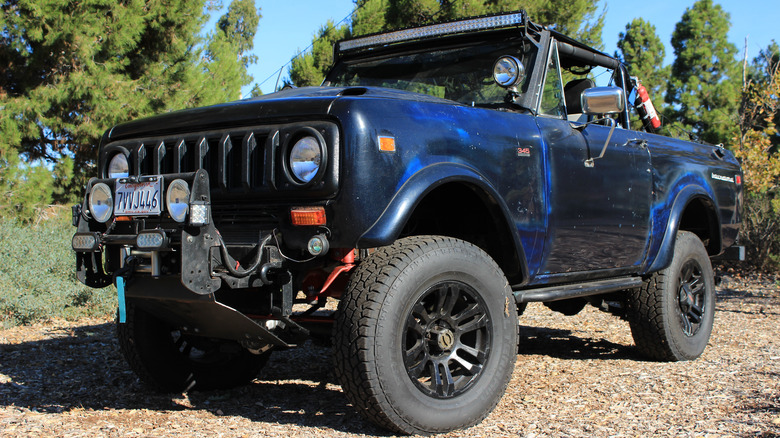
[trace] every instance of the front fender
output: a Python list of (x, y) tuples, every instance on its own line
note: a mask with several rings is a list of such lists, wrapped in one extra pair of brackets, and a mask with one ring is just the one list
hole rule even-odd
[[(486, 178), (470, 167), (459, 163), (437, 163), (420, 169), (404, 182), (376, 221), (361, 236), (358, 241), (359, 247), (373, 247), (389, 245), (397, 239), (415, 208), (426, 195), (438, 187), (451, 182), (463, 182), (472, 184), (482, 189), (496, 200), (501, 199), (499, 195)], [(505, 208), (502, 204), (502, 209), (506, 215)]]
[(528, 270), (523, 246), (512, 220), (511, 215), (499, 193), (485, 177), (469, 166), (458, 163), (445, 162), (431, 165), (420, 169), (404, 182), (379, 217), (359, 239), (359, 247), (374, 247), (388, 245), (397, 239), (421, 202), (432, 192), (438, 188), (451, 183), (461, 183), (481, 192), (482, 199), (491, 206), (493, 219), (504, 226), (511, 239), (502, 232), (502, 236), (492, 236), (497, 239), (506, 239), (508, 251), (510, 241), (513, 262), (502, 267), (510, 272), (526, 274)]

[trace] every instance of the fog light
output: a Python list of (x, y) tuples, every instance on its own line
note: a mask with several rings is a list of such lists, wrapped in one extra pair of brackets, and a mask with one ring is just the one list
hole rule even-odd
[(166, 244), (166, 237), (164, 232), (160, 231), (153, 231), (149, 232), (142, 232), (137, 235), (136, 240), (136, 246), (140, 249), (158, 249), (163, 248)]
[(201, 202), (193, 202), (190, 208), (190, 224), (194, 226), (200, 226), (205, 225), (209, 223), (209, 204)]
[(73, 236), (72, 241), (72, 247), (74, 251), (85, 252), (94, 252), (99, 250), (99, 246), (100, 242), (98, 233), (78, 233)]
[(327, 253), (329, 249), (329, 243), (326, 237), (322, 234), (313, 236), (308, 242), (307, 247), (309, 253), (314, 256), (318, 256)]

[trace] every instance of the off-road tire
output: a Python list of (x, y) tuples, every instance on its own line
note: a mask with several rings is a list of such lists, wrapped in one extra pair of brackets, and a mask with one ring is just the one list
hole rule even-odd
[(117, 332), (120, 348), (128, 364), (140, 380), (155, 390), (163, 392), (180, 392), (192, 389), (198, 390), (225, 389), (249, 383), (255, 378), (270, 356), (270, 351), (260, 355), (253, 354), (234, 341), (201, 338), (184, 335), (175, 328), (135, 305), (128, 303), (126, 323), (117, 323)]
[[(499, 267), (486, 253), (474, 245), (452, 238), (429, 236), (403, 238), (388, 247), (380, 248), (360, 264), (353, 275), (340, 304), (334, 329), (334, 356), (336, 375), (347, 397), (361, 415), (380, 426), (396, 432), (411, 434), (441, 433), (474, 425), (489, 414), (501, 398), (511, 377), (516, 357), (518, 333), (517, 308), (506, 279)], [(442, 377), (440, 385), (432, 378), (435, 368)]]
[(714, 323), (715, 296), (714, 275), (708, 255), (700, 239), (694, 233), (679, 231), (676, 237), (673, 259), (669, 267), (650, 276), (644, 283), (642, 287), (632, 290), (629, 299), (628, 319), (636, 346), (642, 354), (652, 359), (662, 361), (673, 361), (694, 360), (702, 354), (709, 340)]

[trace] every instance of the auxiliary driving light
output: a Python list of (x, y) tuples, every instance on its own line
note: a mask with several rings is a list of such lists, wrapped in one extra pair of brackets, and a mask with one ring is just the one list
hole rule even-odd
[(96, 252), (99, 250), (100, 242), (99, 233), (76, 233), (72, 239), (72, 247), (74, 251), (83, 252)]
[(307, 249), (310, 254), (314, 256), (318, 256), (327, 253), (329, 249), (329, 242), (325, 235), (320, 234), (314, 236), (309, 240), (307, 245)]
[(113, 199), (111, 189), (104, 183), (97, 183), (91, 188), (89, 199), (89, 206), (91, 214), (95, 220), (101, 223), (105, 223), (111, 218), (113, 211)]
[(197, 226), (201, 226), (205, 225), (209, 223), (209, 204), (204, 202), (193, 202), (190, 207), (190, 225)]
[(187, 183), (181, 179), (177, 179), (172, 181), (167, 190), (166, 197), (166, 204), (167, 210), (172, 219), (180, 223), (184, 222), (189, 208), (190, 191)]
[(138, 234), (136, 238), (136, 246), (140, 249), (148, 249), (146, 250), (160, 249), (166, 246), (166, 236), (164, 232), (157, 230), (152, 231), (144, 231)]

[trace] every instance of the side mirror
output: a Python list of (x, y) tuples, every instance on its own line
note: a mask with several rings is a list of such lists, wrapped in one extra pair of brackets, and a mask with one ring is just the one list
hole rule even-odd
[(583, 91), (581, 95), (581, 102), (583, 113), (590, 115), (621, 113), (625, 107), (625, 97), (622, 89), (615, 87), (593, 87)]

